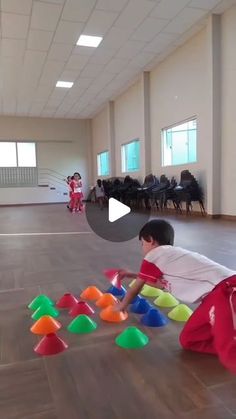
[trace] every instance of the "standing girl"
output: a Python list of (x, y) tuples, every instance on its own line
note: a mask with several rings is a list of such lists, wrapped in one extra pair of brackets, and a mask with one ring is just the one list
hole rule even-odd
[(96, 198), (99, 204), (101, 210), (103, 209), (104, 201), (104, 197), (105, 195), (104, 190), (101, 179), (98, 179), (97, 181), (97, 185), (95, 187), (95, 192)]
[(82, 196), (83, 198), (82, 189), (82, 183), (80, 174), (77, 172), (75, 172), (73, 178), (73, 179), (70, 184), (70, 185), (72, 192), (71, 207), (72, 213), (75, 213), (77, 211), (82, 212), (82, 206), (83, 208), (82, 201)]

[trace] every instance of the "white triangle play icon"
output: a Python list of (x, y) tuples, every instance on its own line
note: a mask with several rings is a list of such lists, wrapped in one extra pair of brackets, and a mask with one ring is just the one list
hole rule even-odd
[(125, 205), (119, 201), (113, 198), (110, 198), (109, 200), (108, 215), (109, 222), (113, 222), (121, 218), (129, 213), (130, 213), (131, 209), (126, 205)]

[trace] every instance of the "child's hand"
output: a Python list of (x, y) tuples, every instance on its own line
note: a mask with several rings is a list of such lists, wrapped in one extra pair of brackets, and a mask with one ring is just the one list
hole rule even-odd
[(119, 280), (123, 280), (129, 273), (128, 271), (124, 270), (119, 270), (118, 273), (118, 278)]
[(116, 312), (124, 311), (124, 307), (122, 303), (123, 302), (120, 302), (116, 304), (113, 306), (113, 311)]

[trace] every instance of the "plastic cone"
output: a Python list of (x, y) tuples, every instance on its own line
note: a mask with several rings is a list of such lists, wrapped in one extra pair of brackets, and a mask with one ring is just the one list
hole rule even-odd
[(142, 347), (148, 344), (149, 340), (149, 338), (137, 328), (133, 326), (129, 326), (131, 327), (126, 328), (121, 334), (117, 336), (116, 340), (115, 340), (117, 345), (123, 348), (128, 349), (137, 349)]
[(106, 276), (112, 285), (119, 289), (121, 288), (121, 280), (119, 278), (119, 274), (118, 276), (119, 270), (117, 269), (109, 269), (104, 271), (105, 276)]
[(92, 300), (96, 300), (102, 296), (104, 294), (95, 286), (90, 286), (83, 291), (80, 296), (83, 299)]
[(126, 289), (122, 286), (120, 289), (114, 286), (112, 286), (105, 292), (108, 293), (109, 293), (116, 297), (120, 297), (122, 298), (124, 297), (126, 293)]
[(42, 304), (46, 302), (47, 303), (51, 305), (54, 305), (54, 302), (47, 296), (43, 294), (41, 294), (34, 298), (28, 306), (28, 308), (32, 310), (32, 311), (36, 311)]
[(34, 350), (37, 354), (45, 356), (50, 355), (54, 355), (64, 351), (64, 350), (68, 348), (68, 346), (66, 342), (65, 342), (55, 334), (51, 333), (43, 337), (40, 341), (34, 348)]
[(166, 325), (169, 321), (166, 316), (157, 309), (153, 308), (151, 308), (141, 319), (141, 323), (149, 327), (161, 327)]
[(76, 316), (84, 314), (85, 315), (92, 315), (95, 313), (94, 311), (86, 302), (82, 301), (78, 301), (71, 309), (69, 313), (70, 316), (72, 317), (76, 317)]
[(173, 320), (181, 322), (185, 322), (189, 319), (193, 312), (187, 305), (183, 304), (179, 304), (178, 306), (173, 309), (168, 313), (168, 317)]
[(35, 320), (39, 320), (42, 316), (48, 315), (55, 318), (59, 316), (59, 312), (56, 308), (45, 302), (33, 313), (31, 317)]
[(179, 303), (179, 301), (173, 296), (169, 293), (167, 292), (163, 292), (161, 296), (154, 300), (154, 304), (160, 307), (173, 307), (178, 305)]
[(142, 295), (148, 297), (158, 297), (163, 294), (163, 292), (162, 290), (145, 284), (141, 292)]
[(137, 279), (133, 279), (129, 285), (129, 287), (131, 287), (135, 284), (136, 280)]
[(135, 304), (136, 302), (141, 301), (139, 300), (143, 298), (139, 295), (138, 295), (135, 297), (134, 298), (131, 302), (131, 304)]
[(151, 307), (150, 303), (145, 299), (144, 298), (140, 298), (137, 302), (131, 305), (130, 310), (132, 312), (138, 314), (144, 314), (148, 312)]
[(38, 335), (46, 335), (51, 333), (55, 333), (61, 328), (61, 324), (52, 317), (48, 315), (44, 315), (46, 316), (42, 316), (39, 320), (37, 320), (31, 328), (31, 332)]
[(77, 333), (81, 334), (90, 333), (94, 331), (97, 327), (97, 324), (90, 318), (86, 315), (79, 315), (69, 324), (67, 328), (69, 332), (73, 333)]
[(100, 312), (100, 316), (102, 320), (109, 322), (118, 323), (124, 321), (128, 318), (128, 313), (126, 312), (120, 311), (114, 311), (113, 306), (108, 306)]
[(70, 293), (66, 293), (57, 301), (56, 305), (58, 308), (65, 309), (63, 308), (68, 309), (72, 308), (74, 304), (78, 302), (77, 298), (74, 295)]
[(100, 308), (105, 308), (105, 307), (117, 304), (118, 302), (117, 298), (115, 297), (111, 294), (106, 293), (96, 301), (96, 306), (98, 306)]

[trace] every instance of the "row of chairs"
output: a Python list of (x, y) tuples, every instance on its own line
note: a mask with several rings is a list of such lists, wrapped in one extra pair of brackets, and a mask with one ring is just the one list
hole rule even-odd
[(168, 179), (164, 174), (158, 179), (155, 175), (151, 174), (145, 177), (144, 183), (142, 184), (136, 179), (126, 176), (124, 179), (120, 178), (114, 178), (103, 180), (103, 185), (106, 197), (108, 198), (112, 197), (132, 207), (139, 208), (144, 205), (148, 210), (154, 207), (159, 210), (167, 209), (170, 203), (172, 204), (176, 211), (182, 213), (183, 203), (186, 203), (186, 213), (189, 214), (193, 208), (192, 203), (197, 202), (199, 203), (201, 214), (204, 215), (205, 211), (203, 200), (203, 194), (197, 180), (187, 169), (181, 172), (179, 185), (175, 178)]

